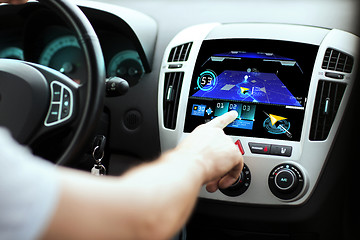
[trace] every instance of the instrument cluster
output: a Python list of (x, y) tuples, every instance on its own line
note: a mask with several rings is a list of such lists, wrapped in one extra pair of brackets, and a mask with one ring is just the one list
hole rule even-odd
[[(0, 38), (0, 58), (4, 58), (22, 60), (40, 64), (54, 69), (66, 75), (79, 84), (86, 79), (85, 57), (83, 52), (74, 33), (58, 20), (53, 17), (46, 22), (33, 16), (22, 23), (16, 32), (6, 33), (7, 38)], [(106, 77), (108, 78), (116, 76), (124, 79), (128, 81), (130, 87), (136, 85), (146, 72), (135, 45), (126, 35), (111, 29), (107, 29), (100, 24), (95, 26), (95, 31), (97, 32), (103, 52), (106, 70)]]

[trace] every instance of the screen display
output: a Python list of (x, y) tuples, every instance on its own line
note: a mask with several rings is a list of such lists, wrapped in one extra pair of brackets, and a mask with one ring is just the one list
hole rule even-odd
[(227, 134), (239, 136), (246, 136), (296, 141), (300, 140), (301, 132), (312, 70), (318, 48), (317, 46), (299, 43), (281, 41), (246, 39), (229, 39), (225, 40), (208, 40), (203, 42), (194, 70), (189, 95), (184, 131), (191, 132), (195, 127), (227, 112), (233, 110), (239, 112), (236, 120), (227, 126), (224, 130)]

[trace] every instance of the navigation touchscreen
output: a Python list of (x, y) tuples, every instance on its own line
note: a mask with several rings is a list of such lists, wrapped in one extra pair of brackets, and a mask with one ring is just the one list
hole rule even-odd
[(242, 39), (208, 40), (203, 42), (194, 70), (189, 95), (184, 131), (191, 132), (195, 127), (223, 114), (228, 111), (234, 110), (238, 111), (238, 118), (224, 129), (227, 134), (239, 136), (246, 136), (299, 141), (301, 133), (311, 75), (318, 47), (306, 44), (291, 42), (267, 40)]

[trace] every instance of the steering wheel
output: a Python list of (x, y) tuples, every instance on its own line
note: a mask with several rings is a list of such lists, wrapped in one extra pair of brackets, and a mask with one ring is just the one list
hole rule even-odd
[(7, 128), (19, 143), (29, 145), (44, 135), (50, 132), (55, 132), (66, 127), (73, 129), (72, 138), (55, 162), (59, 165), (71, 166), (75, 164), (94, 131), (103, 108), (105, 89), (105, 70), (102, 52), (99, 41), (91, 25), (81, 10), (69, 0), (38, 0), (43, 4), (58, 14), (70, 26), (75, 30), (78, 41), (84, 53), (87, 76), (86, 81), (77, 85), (73, 80), (57, 71), (37, 64), (16, 60), (0, 59), (0, 126)]

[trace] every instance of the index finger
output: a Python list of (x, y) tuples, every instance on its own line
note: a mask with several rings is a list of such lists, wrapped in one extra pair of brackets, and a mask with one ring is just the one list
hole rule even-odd
[(238, 116), (238, 112), (234, 110), (231, 111), (226, 113), (220, 116), (215, 118), (206, 124), (206, 125), (214, 127), (217, 127), (222, 129), (226, 127), (229, 124), (235, 120)]

